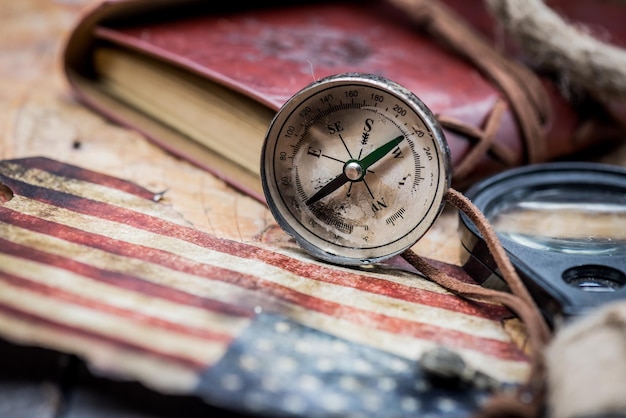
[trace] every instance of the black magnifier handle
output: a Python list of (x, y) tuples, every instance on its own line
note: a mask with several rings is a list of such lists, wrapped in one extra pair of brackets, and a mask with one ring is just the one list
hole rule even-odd
[[(552, 327), (608, 302), (626, 298), (626, 168), (604, 164), (563, 162), (532, 165), (506, 171), (476, 184), (464, 194), (482, 211), (493, 226), (518, 273)], [(460, 213), (459, 229), (464, 258), (463, 268), (476, 280), (485, 286), (496, 287), (504, 285), (496, 265), (481, 235), (466, 215)]]

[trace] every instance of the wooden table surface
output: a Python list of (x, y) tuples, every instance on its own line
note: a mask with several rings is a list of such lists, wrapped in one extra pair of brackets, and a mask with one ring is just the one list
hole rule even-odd
[[(129, 180), (155, 192), (167, 190), (164, 200), (199, 229), (217, 236), (248, 242), (275, 222), (265, 205), (235, 191), (213, 176), (170, 155), (148, 142), (138, 133), (116, 126), (73, 100), (62, 72), (60, 58), (65, 39), (77, 19), (95, 1), (91, 0), (4, 0), (0, 9), (0, 159), (7, 159), (36, 156), (46, 156)], [(2, 340), (0, 344), (0, 417), (155, 417), (176, 416), (181, 400), (162, 406), (155, 397), (140, 387), (115, 389), (89, 375), (79, 360), (70, 356), (34, 348), (23, 348)], [(457, 264), (460, 260), (456, 210), (447, 208), (434, 227), (413, 249), (421, 255)], [(622, 145), (601, 154), (594, 154), (592, 159), (626, 166), (626, 146)], [(184, 404), (189, 416), (207, 412), (206, 407), (186, 399)], [(140, 391), (147, 401), (142, 404), (131, 403), (127, 395)]]

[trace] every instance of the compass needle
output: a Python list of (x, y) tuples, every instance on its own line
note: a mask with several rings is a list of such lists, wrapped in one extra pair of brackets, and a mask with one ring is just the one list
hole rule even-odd
[[(410, 247), (429, 229), (443, 208), (443, 196), (450, 184), (449, 152), (442, 130), (431, 111), (412, 93), (388, 79), (370, 74), (348, 73), (323, 78), (305, 87), (286, 102), (273, 119), (267, 131), (261, 157), (261, 177), (268, 206), (280, 226), (314, 257), (337, 264), (355, 265), (378, 262), (400, 253)], [(311, 111), (324, 102), (324, 113)]]
[(309, 206), (332, 193), (343, 185), (349, 181), (349, 180), (345, 173), (341, 173), (341, 174), (332, 180), (323, 187), (304, 203)]
[(393, 139), (382, 145), (360, 160), (360, 164), (363, 170), (366, 170), (385, 156), (404, 139), (403, 134)]
[[(373, 151), (360, 161), (349, 161), (344, 167), (344, 172), (331, 181), (323, 187), (304, 203), (309, 206), (332, 193), (349, 181), (361, 181), (364, 177), (367, 169), (385, 156), (405, 138), (401, 135), (389, 141)], [(356, 178), (352, 179), (348, 174), (352, 168), (356, 173)], [(368, 187), (370, 195), (372, 194)]]

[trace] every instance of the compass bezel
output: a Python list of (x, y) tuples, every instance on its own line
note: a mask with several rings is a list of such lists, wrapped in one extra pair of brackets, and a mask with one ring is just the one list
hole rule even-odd
[[(443, 132), (433, 113), (418, 97), (397, 83), (377, 75), (360, 73), (344, 73), (323, 78), (310, 84), (291, 97), (279, 110), (268, 127), (261, 154), (261, 177), (267, 204), (279, 226), (296, 240), (305, 251), (316, 258), (335, 264), (346, 265), (359, 265), (380, 262), (400, 253), (415, 244), (430, 228), (439, 216), (445, 204), (443, 196), (450, 186), (451, 178), (449, 149)], [(390, 240), (383, 245), (368, 247), (354, 247), (342, 245), (329, 239), (321, 238), (302, 225), (285, 201), (280, 189), (274, 165), (277, 144), (287, 121), (291, 120), (295, 111), (310, 98), (330, 89), (347, 85), (356, 85), (380, 90), (393, 96), (412, 112), (419, 117), (433, 144), (433, 156), (436, 160), (437, 172), (434, 181), (435, 186), (428, 192), (433, 194), (425, 213), (405, 235)]]

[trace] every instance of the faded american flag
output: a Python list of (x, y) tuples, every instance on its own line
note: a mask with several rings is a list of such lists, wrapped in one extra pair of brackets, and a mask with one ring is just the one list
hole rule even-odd
[[(418, 366), (421, 354), (435, 346), (444, 346), (457, 352), (472, 366), (504, 382), (523, 382), (528, 370), (528, 359), (502, 327), (502, 321), (512, 315), (501, 306), (467, 302), (405, 268), (389, 266), (361, 270), (331, 266), (311, 259), (293, 247), (265, 242), (244, 243), (215, 237), (194, 228), (167, 205), (158, 202), (158, 195), (127, 181), (46, 158), (28, 158), (0, 162), (1, 203), (0, 208), (0, 337), (23, 344), (36, 345), (78, 355), (102, 373), (140, 382), (163, 393), (197, 394), (210, 403), (251, 414), (278, 416), (423, 416), (428, 414), (465, 415), (487, 395), (477, 390), (457, 391), (432, 385)], [(469, 280), (454, 266), (447, 266), (463, 280)]]

